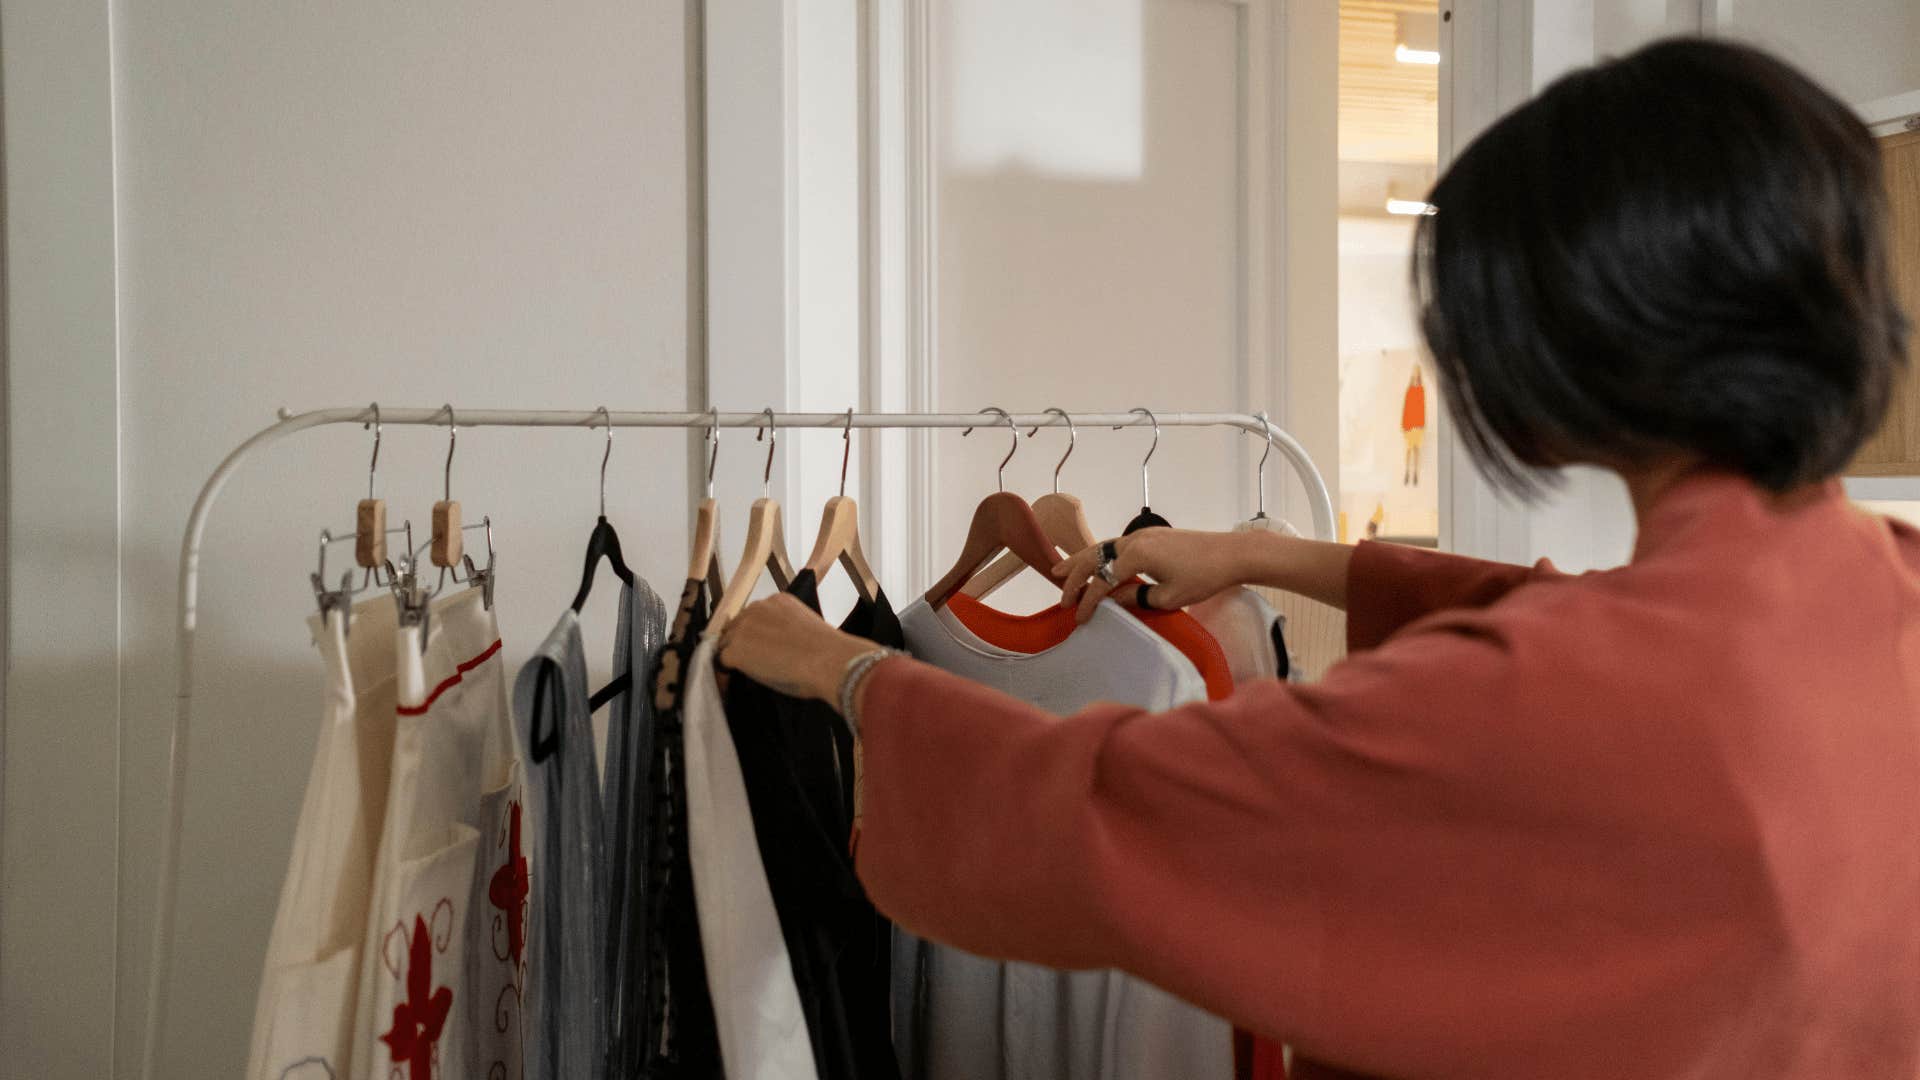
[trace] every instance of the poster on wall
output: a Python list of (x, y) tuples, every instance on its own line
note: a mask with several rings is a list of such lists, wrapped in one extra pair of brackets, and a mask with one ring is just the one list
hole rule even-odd
[(1342, 356), (1341, 523), (1345, 540), (1384, 539), (1424, 546), (1438, 546), (1438, 490), (1427, 438), (1433, 408), (1423, 358), (1417, 348), (1371, 350)]

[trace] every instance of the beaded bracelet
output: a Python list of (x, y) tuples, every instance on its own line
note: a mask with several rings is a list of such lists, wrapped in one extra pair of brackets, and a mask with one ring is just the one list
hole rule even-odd
[(892, 656), (902, 655), (898, 650), (882, 647), (878, 647), (850, 659), (844, 667), (838, 690), (838, 708), (853, 735), (858, 739), (860, 731), (855, 702), (857, 692), (865, 677), (876, 664)]

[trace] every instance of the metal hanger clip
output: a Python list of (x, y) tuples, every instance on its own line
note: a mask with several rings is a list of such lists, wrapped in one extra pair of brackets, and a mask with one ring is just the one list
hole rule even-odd
[(430, 630), (430, 603), (438, 590), (428, 591), (420, 585), (417, 571), (419, 556), (422, 550), (414, 547), (410, 519), (402, 525), (406, 536), (406, 555), (402, 566), (395, 572), (390, 565), (389, 572), (395, 577), (392, 592), (398, 608), (398, 626), (403, 627), (419, 627), (419, 647), (424, 653)]

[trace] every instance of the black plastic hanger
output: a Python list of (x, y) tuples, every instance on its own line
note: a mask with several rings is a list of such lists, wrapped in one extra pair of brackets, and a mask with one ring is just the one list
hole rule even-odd
[(1170, 527), (1169, 521), (1151, 509), (1150, 494), (1149, 463), (1158, 445), (1160, 430), (1157, 419), (1149, 409), (1143, 407), (1130, 409), (1130, 412), (1146, 416), (1153, 426), (1153, 441), (1142, 463), (1142, 506), (1139, 513), (1123, 528), (1122, 535), (1128, 535), (1146, 528), (1155, 527)]
[[(635, 582), (636, 577), (624, 561), (617, 532), (602, 512), (588, 540), (581, 586), (570, 608), (578, 615), (591, 591), (598, 563), (604, 558), (618, 579), (630, 588)], [(541, 734), (542, 716), (553, 698), (546, 691), (552, 675), (551, 662), (542, 664), (536, 681), (534, 715), (529, 719), (532, 726), (531, 755), (535, 763), (543, 762), (560, 748), (563, 734), (557, 721), (546, 735)], [(589, 697), (588, 710), (590, 715), (631, 687), (632, 677), (630, 672), (619, 676)]]
[(624, 562), (620, 542), (616, 531), (605, 515), (599, 517), (587, 544), (582, 582), (571, 606), (576, 615), (581, 611), (591, 591), (598, 562), (604, 557), (618, 579), (627, 586), (632, 586), (637, 578)]
[[(635, 576), (624, 561), (618, 535), (605, 514), (605, 478), (612, 447), (611, 422), (608, 416), (606, 445), (600, 472), (600, 512), (586, 549), (582, 581), (571, 607), (575, 614), (580, 613), (591, 591), (598, 563), (604, 557), (618, 577), (627, 587), (635, 584)], [(595, 411), (607, 417), (607, 410), (602, 407)]]

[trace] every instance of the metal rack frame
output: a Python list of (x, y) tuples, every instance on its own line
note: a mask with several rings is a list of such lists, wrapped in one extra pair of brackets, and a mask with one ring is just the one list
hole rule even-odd
[[(200, 553), (208, 519), (224, 485), (249, 457), (298, 432), (329, 425), (370, 423), (377, 418), (371, 407), (325, 408), (296, 414), (282, 408), (278, 421), (242, 442), (219, 463), (202, 487), (188, 518), (179, 564), (176, 709), (170, 742), (166, 819), (162, 838), (141, 1069), (142, 1080), (153, 1080), (165, 1017), (166, 992), (170, 974), (192, 706)], [(1307, 492), (1315, 537), (1333, 539), (1335, 522), (1329, 489), (1302, 444), (1260, 415), (1237, 413), (1174, 413), (1142, 415), (1144, 410), (1125, 413), (1073, 413), (1073, 422), (1084, 426), (1231, 427), (1262, 437), (1285, 457)], [(595, 410), (580, 411), (459, 410), (458, 423), (464, 427), (504, 427), (743, 428), (769, 425), (768, 412), (657, 412)], [(770, 423), (773, 428), (955, 429), (1008, 423), (1004, 418), (973, 413), (842, 413), (773, 413)], [(376, 416), (381, 425), (444, 426), (450, 421), (447, 408), (381, 408)], [(1070, 423), (1057, 413), (1012, 413), (1010, 422), (1017, 427), (1063, 427)]]

